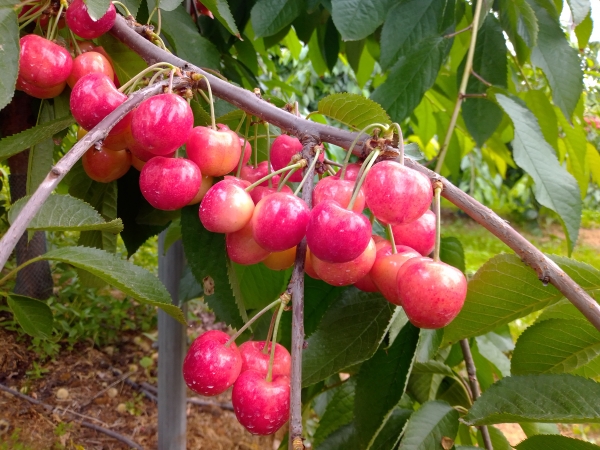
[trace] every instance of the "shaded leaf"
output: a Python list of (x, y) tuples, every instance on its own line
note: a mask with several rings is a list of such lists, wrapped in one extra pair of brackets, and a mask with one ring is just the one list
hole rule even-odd
[(274, 271), (269, 269), (263, 264), (245, 265), (241, 265), (233, 263), (243, 299), (243, 303), (247, 309), (261, 309), (279, 297), (282, 292), (286, 289), (287, 283), (291, 274), (290, 271)]
[(53, 317), (51, 309), (46, 303), (39, 300), (15, 294), (9, 294), (7, 298), (8, 305), (14, 315), (15, 319), (27, 334), (31, 336), (43, 339), (47, 339), (51, 337), (53, 326)]
[(341, 449), (348, 450), (361, 450), (358, 443), (358, 439), (356, 437), (356, 430), (353, 423), (350, 423), (339, 428), (328, 436), (320, 445), (316, 447), (316, 450), (337, 450)]
[(526, 0), (500, 0), (500, 21), (503, 27), (510, 39), (513, 45), (517, 46), (522, 43), (529, 47), (534, 47), (537, 42), (537, 37), (539, 29), (537, 19), (533, 10)]
[(591, 7), (590, 0), (566, 0), (571, 10), (572, 15), (574, 24), (578, 25), (583, 22), (586, 17), (590, 13)]
[(109, 55), (113, 66), (120, 82), (124, 83), (148, 67), (148, 66), (140, 56), (120, 41), (108, 33), (106, 33), (98, 38), (98, 42)]
[(437, 401), (431, 401), (423, 404), (410, 418), (404, 432), (404, 436), (399, 446), (398, 450), (444, 450), (441, 444), (443, 436), (454, 440), (458, 431), (458, 420), (459, 416), (457, 411), (445, 402)]
[(390, 415), (383, 427), (378, 434), (375, 440), (369, 449), (372, 450), (387, 450), (396, 448), (397, 445), (403, 434), (403, 431), (409, 419), (413, 412), (411, 409), (399, 408), (395, 408)]
[(375, 123), (389, 124), (390, 120), (388, 116), (381, 106), (373, 101), (357, 94), (345, 93), (338, 93), (327, 96), (318, 102), (318, 112), (334, 119), (357, 130), (361, 130), (366, 126)]
[[(29, 148), (29, 153), (27, 173), (26, 194), (31, 195), (41, 183), (50, 171), (53, 164), (53, 156), (55, 145), (52, 138), (49, 138)], [(40, 112), (38, 116), (38, 124), (42, 124), (54, 120), (55, 116), (54, 109), (48, 101), (43, 101), (40, 108)], [(65, 115), (69, 114), (68, 110)]]
[(256, 38), (273, 35), (286, 27), (305, 10), (304, 0), (258, 0), (254, 5), (251, 11), (251, 22)]
[[(496, 450), (513, 450), (513, 448), (510, 444), (507, 439), (502, 432), (497, 428), (493, 426), (487, 426), (488, 430), (493, 449)], [(485, 448), (481, 431), (479, 428), (477, 431), (477, 440), (480, 448)]]
[(462, 244), (458, 238), (454, 237), (442, 237), (440, 244), (440, 260), (447, 264), (457, 268), (464, 273), (466, 268), (465, 263), (464, 250)]
[(501, 377), (510, 376), (511, 374), (511, 362), (505, 354), (491, 341), (485, 335), (476, 337), (477, 346), (483, 358), (490, 362), (500, 373)]
[[(19, 32), (16, 12), (9, 8), (2, 8), (0, 11), (0, 71), (2, 75), (0, 78), (0, 110), (10, 103), (13, 97), (15, 88), (18, 71), (18, 65), (20, 49), (19, 44)], [(11, 155), (5, 155), (4, 143), (0, 140), (0, 159)]]
[(350, 40), (350, 41), (363, 39), (375, 31), (378, 26), (382, 24), (389, 10), (391, 4), (391, 0), (332, 0), (331, 3), (332, 8), (331, 12), (333, 20), (337, 29), (340, 33), (343, 40)]
[(97, 21), (105, 15), (108, 9), (111, 4), (111, 0), (86, 0), (85, 4), (87, 8), (89, 15), (93, 21)]
[(351, 378), (336, 389), (331, 399), (327, 405), (325, 412), (320, 418), (318, 427), (314, 435), (313, 445), (318, 448), (320, 443), (335, 430), (353, 421), (354, 413), (355, 385), (355, 378)]
[(240, 37), (240, 34), (234, 19), (233, 15), (231, 13), (227, 0), (203, 0), (202, 3), (207, 9), (211, 11), (216, 19), (233, 35)]
[(535, 115), (544, 137), (547, 143), (549, 143), (558, 153), (558, 123), (556, 114), (554, 109), (548, 98), (544, 92), (540, 90), (528, 90), (525, 94), (525, 101), (528, 107), (531, 111)]

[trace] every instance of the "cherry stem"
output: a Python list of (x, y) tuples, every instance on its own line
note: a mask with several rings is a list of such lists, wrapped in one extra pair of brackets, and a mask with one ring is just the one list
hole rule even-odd
[[(21, 23), (19, 27), (19, 31), (20, 30), (28, 25), (33, 21), (37, 20), (43, 13), (43, 11), (47, 9), (50, 5), (50, 0), (42, 5), (38, 8), (33, 8), (25, 14), (18, 18)], [(38, 0), (32, 0), (34, 1), (21, 3), (19, 6), (23, 6)]]
[(294, 168), (289, 171), (279, 183), (278, 185), (277, 192), (280, 192), (286, 184), (291, 177), (300, 167), (298, 168)]
[(283, 299), (279, 298), (268, 305), (248, 320), (248, 322), (237, 331), (225, 344), (226, 347), (228, 347), (247, 329), (259, 318), (273, 307), (281, 303)]
[(402, 130), (399, 124), (395, 122), (391, 124), (396, 128), (398, 135), (398, 148), (400, 153), (399, 160), (400, 164), (404, 165), (404, 157), (405, 159), (404, 148), (403, 135)]
[(268, 332), (262, 351), (263, 355), (268, 353), (268, 345), (271, 340), (275, 323), (276, 318), (279, 306), (278, 306), (274, 313), (273, 313)]
[(237, 126), (236, 125), (235, 133), (239, 133), (239, 131), (247, 116), (246, 112), (244, 111), (243, 110), (243, 114), (241, 119)]
[(170, 94), (172, 93), (173, 83), (173, 78), (176, 70), (172, 69), (169, 74), (169, 78), (168, 93)]
[(383, 128), (385, 131), (389, 127), (378, 123), (368, 125), (359, 132), (349, 148), (346, 154), (341, 171), (340, 176), (340, 180), (344, 180), (345, 175), (347, 166), (349, 162), (350, 157), (352, 154), (354, 148), (363, 134), (366, 134), (367, 130), (377, 127)]
[[(155, 83), (158, 78), (162, 76), (166, 73), (171, 71), (168, 69), (162, 69), (158, 71), (150, 78), (150, 79), (148, 83), (149, 86)], [(134, 90), (137, 85), (137, 83), (136, 83), (127, 90)], [(138, 80), (138, 82), (140, 81), (142, 80)]]
[(290, 300), (292, 296), (286, 292), (280, 296), (281, 305), (277, 312), (273, 333), (268, 370), (266, 378), (267, 383), (272, 381), (272, 369), (274, 360), (277, 338), (280, 320), (285, 307)]
[[(244, 140), (241, 153), (236, 172), (236, 178), (240, 178), (245, 152), (245, 148), (247, 144), (248, 140), (249, 121), (246, 121), (246, 125), (245, 129)], [(236, 134), (241, 126), (241, 124), (245, 121), (246, 117), (246, 113), (244, 112), (242, 119), (238, 125), (236, 129)]]
[(157, 29), (155, 32), (157, 36), (160, 36), (162, 20), (161, 11), (160, 9), (157, 9)]
[[(271, 141), (270, 136), (270, 127), (268, 123), (266, 123), (266, 127), (267, 145), (267, 168), (268, 172), (266, 173), (270, 174), (272, 169), (271, 167), (270, 154)], [(272, 178), (269, 178), (268, 183), (268, 187), (272, 189)]]
[(164, 62), (159, 62), (148, 67), (124, 84), (119, 88), (119, 92), (124, 92), (128, 88), (136, 83), (149, 73), (154, 71), (160, 68), (161, 70), (158, 72), (160, 73), (167, 68), (169, 69), (173, 69), (176, 67), (171, 64)]
[(209, 97), (208, 101), (210, 108), (211, 122), (211, 126), (212, 130), (217, 130), (216, 126), (214, 109), (214, 105), (211, 85), (207, 77), (198, 73), (193, 74), (193, 79), (197, 81), (201, 79), (205, 80), (207, 87), (208, 97)]
[(390, 240), (392, 248), (392, 252), (393, 254), (397, 254), (397, 250), (393, 233), (392, 226), (391, 224), (387, 224), (386, 226), (386, 230), (388, 237), (389, 241)]
[(320, 146), (316, 146), (315, 155), (309, 167), (300, 183), (294, 192), (294, 195), (298, 195), (299, 193), (306, 181), (309, 176), (314, 176), (313, 171), (315, 167), (320, 154), (324, 147)]
[(112, 2), (113, 4), (121, 7), (124, 11), (126, 15), (126, 17), (132, 16), (131, 12), (128, 9), (123, 3), (119, 1), (113, 0)]
[(347, 208), (348, 210), (352, 210), (357, 197), (368, 172), (381, 152), (381, 150), (377, 149), (370, 154), (365, 160), (357, 177), (357, 181), (354, 190), (353, 194)]
[(440, 212), (441, 208), (440, 205), (441, 201), (440, 197), (443, 187), (441, 182), (434, 182), (434, 210), (436, 218), (436, 234), (434, 252), (434, 256), (433, 258), (436, 262), (440, 260), (440, 256), (441, 230), (441, 216)]
[(245, 189), (246, 192), (248, 192), (265, 181), (267, 181), (269, 178), (289, 170), (294, 168), (298, 168), (303, 167), (303, 163), (302, 162), (298, 162), (298, 163), (288, 166), (273, 172), (260, 179), (246, 188)]
[(57, 33), (58, 29), (58, 24), (60, 20), (60, 17), (65, 6), (66, 1), (62, 0), (61, 1), (59, 10), (55, 19), (52, 27), (50, 32), (49, 30), (48, 40), (53, 40), (55, 37)]
[(69, 32), (77, 55), (81, 55), (82, 53), (82, 52), (79, 46), (76, 38), (73, 32), (69, 28)]

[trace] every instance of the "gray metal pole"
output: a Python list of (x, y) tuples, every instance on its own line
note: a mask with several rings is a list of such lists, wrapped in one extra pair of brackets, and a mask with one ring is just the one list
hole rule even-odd
[[(165, 313), (159, 309), (158, 316), (158, 343), (159, 347), (158, 370), (158, 450), (186, 450), (186, 387), (182, 374), (182, 365), (187, 349), (187, 340), (185, 327)], [(163, 257), (165, 233), (159, 235), (158, 249), (159, 253), (159, 278), (167, 288), (173, 300), (173, 304), (179, 304), (179, 284), (185, 263), (184, 253), (181, 241), (174, 243)], [(183, 304), (184, 315), (187, 307)]]

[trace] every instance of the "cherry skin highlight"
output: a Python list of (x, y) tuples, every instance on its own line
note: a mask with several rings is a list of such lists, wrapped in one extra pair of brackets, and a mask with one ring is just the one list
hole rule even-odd
[(272, 252), (278, 252), (297, 246), (306, 233), (306, 228), (310, 215), (310, 210), (304, 201), (290, 193), (279, 192), (264, 197), (256, 206), (252, 217), (253, 225), (253, 234), (256, 241), (260, 246)]
[(79, 79), (72, 89), (70, 100), (70, 106), (72, 113), (78, 124), (88, 131), (94, 128), (97, 124), (126, 100), (127, 96), (118, 91), (111, 78), (101, 73), (91, 73)]
[(367, 205), (373, 214), (384, 223), (392, 225), (414, 221), (424, 214), (428, 209), (433, 197), (433, 191), (430, 180), (422, 174), (412, 169), (406, 167), (394, 161), (382, 161), (372, 167), (367, 175), (363, 186)]
[(39, 88), (46, 89), (60, 85), (66, 81), (71, 72), (73, 64), (73, 59), (66, 49), (45, 38), (33, 34), (29, 34), (24, 36), (20, 39), (19, 78), (28, 85), (33, 85)]
[(371, 238), (371, 225), (369, 219), (364, 215), (345, 209), (338, 203), (332, 200), (324, 200), (313, 208), (306, 231), (307, 243), (313, 255), (326, 262), (341, 263), (350, 261), (358, 257), (366, 248)]
[(217, 395), (225, 391), (234, 384), (240, 373), (242, 364), (242, 359), (238, 347), (232, 342), (228, 348), (224, 344), (229, 340), (229, 336), (224, 332), (216, 330), (212, 330), (204, 333), (195, 340), (190, 347), (183, 363), (183, 377), (188, 387), (195, 392), (207, 396)]
[[(267, 353), (263, 353), (263, 349), (265, 345), (265, 341), (247, 341), (240, 345), (239, 350), (242, 357), (242, 372), (249, 370), (253, 370), (266, 377), (272, 346), (271, 341), (268, 345)], [(278, 343), (275, 346), (274, 360), (272, 370), (272, 376), (290, 376), (291, 368), (291, 355), (285, 347)]]
[(99, 37), (109, 31), (112, 27), (116, 19), (116, 9), (112, 2), (104, 15), (95, 22), (89, 14), (86, 4), (81, 0), (74, 0), (69, 6), (65, 15), (66, 22), (68, 26), (76, 35), (85, 39), (93, 39)]
[(399, 270), (397, 276), (397, 284), (398, 294), (402, 305), (411, 323), (420, 328), (437, 329), (448, 325), (459, 313), (464, 303), (467, 292), (467, 280), (461, 271), (447, 264), (424, 257), (409, 259)]
[(436, 226), (436, 217), (432, 210), (427, 210), (423, 215), (414, 221), (408, 223), (400, 224), (392, 226), (392, 231), (396, 244), (403, 245), (413, 248), (423, 256), (427, 256), (433, 251), (435, 246)]
[(253, 370), (248, 370), (241, 373), (234, 385), (232, 393), (232, 402), (236, 418), (251, 434), (264, 435), (273, 434), (286, 423), (289, 417), (290, 393), (290, 378), (286, 376), (278, 376), (273, 378), (272, 382), (266, 381), (265, 376)]
[(253, 202), (250, 196), (238, 182), (243, 180), (232, 179), (230, 180), (226, 179), (217, 183), (210, 188), (206, 194), (200, 205), (199, 214), (200, 219), (205, 228), (210, 231), (222, 233), (231, 233), (242, 229), (252, 218), (255, 207)]
[(196, 164), (189, 160), (181, 158), (168, 158), (157, 156), (146, 163), (141, 171), (139, 183), (142, 194), (147, 201), (154, 207), (161, 210), (177, 210), (188, 204), (196, 195), (200, 189), (202, 175)]
[(224, 125), (218, 124), (219, 130), (214, 130), (209, 127), (196, 127), (192, 129), (186, 144), (186, 150), (188, 158), (195, 162), (199, 167), (203, 174), (213, 176), (222, 176), (233, 171), (237, 168), (241, 155), (241, 150), (240, 139), (237, 134)]

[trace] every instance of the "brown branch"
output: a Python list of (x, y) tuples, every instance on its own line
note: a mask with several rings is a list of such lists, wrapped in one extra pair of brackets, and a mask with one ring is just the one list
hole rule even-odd
[[(143, 447), (130, 439), (120, 434), (113, 431), (97, 425), (84, 421), (74, 419), (72, 420), (83, 426), (105, 434), (126, 444), (129, 448), (133, 448), (137, 450), (143, 450)], [(0, 390), (7, 392), (17, 397), (44, 408), (47, 412), (51, 412), (55, 410), (55, 407), (14, 390), (0, 383)], [(75, 413), (67, 410), (63, 411), (72, 415), (76, 415)]]
[[(330, 143), (348, 149), (357, 134), (329, 126), (305, 120), (280, 109), (265, 101), (259, 99), (251, 92), (232, 85), (175, 56), (160, 49), (131, 30), (124, 19), (118, 16), (111, 33), (150, 63), (165, 61), (203, 74), (208, 78), (215, 95), (276, 126), (287, 130), (300, 137), (310, 135), (321, 141)], [(492, 211), (439, 175), (406, 157), (406, 165), (427, 175), (432, 181), (441, 180), (444, 186), (443, 196), (462, 210), (506, 244), (527, 264), (533, 268), (544, 283), (552, 283), (600, 332), (600, 306), (560, 268)], [(366, 136), (364, 140), (358, 142), (354, 152), (359, 156), (365, 156), (364, 141), (370, 137)]]
[(473, 28), (473, 24), (470, 25), (460, 30), (458, 30), (454, 32), (443, 36), (445, 38), (449, 39), (454, 37), (459, 34), (466, 32), (472, 29)]
[(492, 86), (492, 83), (491, 83), (486, 80), (480, 75), (472, 69), (471, 70), (471, 74), (481, 82), (487, 86), (490, 87)]
[[(469, 343), (467, 339), (460, 340), (460, 344), (465, 362), (469, 381), (473, 397), (474, 402), (481, 394), (477, 378), (476, 377), (476, 369), (470, 348)], [(493, 447), (487, 426), (485, 425), (478, 427), (481, 431), (484, 444), (487, 450), (493, 450)]]

